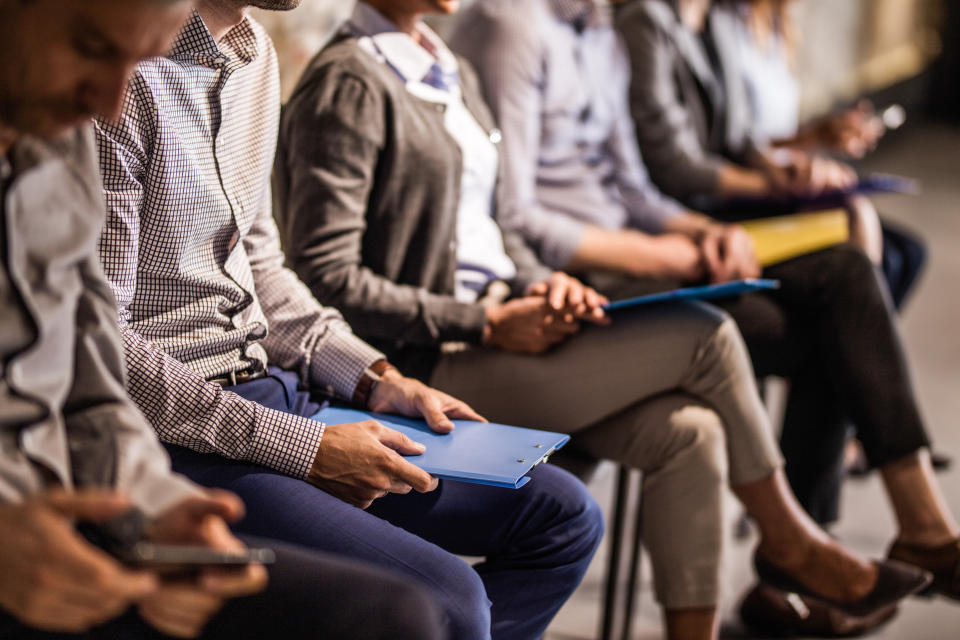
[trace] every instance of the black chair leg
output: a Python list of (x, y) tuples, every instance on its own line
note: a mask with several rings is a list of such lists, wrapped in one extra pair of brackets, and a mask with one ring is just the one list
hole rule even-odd
[(618, 599), (618, 588), (620, 563), (620, 553), (624, 531), (626, 502), (629, 492), (630, 469), (620, 465), (618, 473), (617, 484), (614, 497), (614, 509), (608, 553), (607, 573), (603, 601), (603, 614), (601, 623), (600, 640), (612, 640)]
[(643, 517), (641, 499), (641, 495), (638, 490), (638, 498), (636, 502), (636, 514), (631, 548), (630, 565), (626, 590), (626, 603), (621, 638), (623, 640), (629, 640), (631, 634), (636, 597), (637, 585), (640, 575), (640, 561)]

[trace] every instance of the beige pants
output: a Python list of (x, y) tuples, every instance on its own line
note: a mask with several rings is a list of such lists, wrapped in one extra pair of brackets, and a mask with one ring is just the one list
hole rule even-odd
[(728, 476), (734, 486), (767, 477), (783, 464), (756, 387), (747, 351), (733, 321), (718, 311), (699, 304), (678, 303), (618, 312), (609, 327), (588, 326), (578, 335), (541, 356), (527, 356), (480, 348), (443, 355), (429, 383), (466, 401), (490, 420), (574, 434), (575, 445), (594, 456), (619, 461), (644, 472), (642, 505), (645, 544), (651, 554), (658, 600), (669, 610), (717, 605), (720, 560), (722, 555), (723, 485)]

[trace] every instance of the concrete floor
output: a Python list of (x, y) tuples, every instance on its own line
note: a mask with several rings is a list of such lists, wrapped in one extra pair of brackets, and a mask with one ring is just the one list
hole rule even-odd
[[(882, 196), (875, 201), (888, 218), (904, 223), (919, 232), (927, 241), (931, 257), (928, 269), (902, 320), (902, 327), (920, 401), (938, 449), (957, 455), (960, 467), (960, 434), (956, 416), (960, 407), (960, 342), (957, 336), (957, 321), (960, 316), (960, 171), (960, 130), (936, 125), (927, 125), (900, 132), (888, 139), (866, 163), (866, 170), (894, 173), (921, 179), (924, 191), (918, 196)], [(842, 519), (831, 531), (843, 542), (863, 554), (876, 556), (884, 553), (894, 534), (894, 524), (878, 477), (849, 481), (844, 489)], [(887, 639), (938, 640), (960, 637), (960, 604), (941, 599), (929, 600), (913, 599), (903, 605), (897, 618), (870, 637)], [(564, 640), (597, 638), (606, 552), (605, 541), (579, 590), (556, 617), (547, 634), (547, 640)], [(753, 581), (749, 561), (754, 539), (733, 541), (734, 522), (727, 527), (731, 535), (724, 575), (724, 637), (746, 637), (738, 627), (735, 608), (738, 599)], [(649, 566), (644, 562), (638, 612), (631, 638), (647, 640), (660, 637), (660, 614), (651, 594)], [(612, 466), (604, 466), (590, 487), (601, 504), (610, 509), (615, 472)], [(953, 512), (960, 515), (960, 469), (939, 476)], [(729, 509), (730, 514), (739, 513), (739, 507)]]

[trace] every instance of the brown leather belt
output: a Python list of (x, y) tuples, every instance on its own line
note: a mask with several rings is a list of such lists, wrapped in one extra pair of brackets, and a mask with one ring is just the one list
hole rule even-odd
[(234, 386), (265, 377), (267, 372), (260, 369), (249, 368), (239, 371), (235, 371), (224, 375), (207, 378), (208, 382), (218, 384), (222, 387)]

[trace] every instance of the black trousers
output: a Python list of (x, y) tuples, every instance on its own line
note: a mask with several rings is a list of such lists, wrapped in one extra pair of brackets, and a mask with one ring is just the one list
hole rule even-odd
[[(271, 547), (277, 552), (277, 562), (269, 568), (270, 581), (266, 591), (256, 595), (229, 601), (220, 613), (211, 620), (201, 637), (206, 640), (236, 640), (246, 638), (264, 638), (343, 640), (439, 640), (444, 637), (438, 610), (424, 592), (393, 574), (345, 559), (253, 537), (243, 537), (247, 545)], [(41, 632), (25, 627), (0, 610), (0, 640), (55, 640), (62, 639), (107, 640), (158, 640), (167, 638), (142, 621), (134, 611), (81, 635)]]
[(788, 479), (801, 504), (821, 524), (837, 520), (844, 446), (853, 424), (871, 466), (880, 466), (930, 445), (918, 408), (895, 321), (893, 303), (885, 280), (862, 252), (847, 246), (839, 246), (768, 267), (762, 275), (782, 281), (781, 290), (749, 295), (717, 303), (735, 318), (748, 345), (757, 375), (782, 375), (792, 381), (781, 438)]

